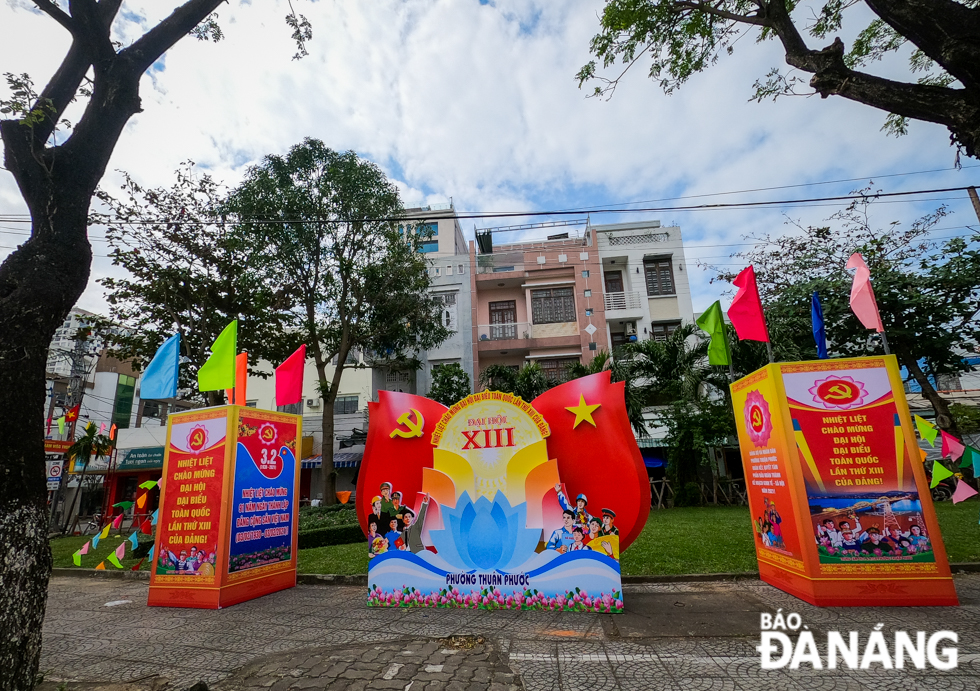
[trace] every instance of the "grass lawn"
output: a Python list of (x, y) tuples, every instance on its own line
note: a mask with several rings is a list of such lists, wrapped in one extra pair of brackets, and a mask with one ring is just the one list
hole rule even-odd
[[(132, 530), (127, 533), (119, 534), (113, 532), (105, 539), (100, 540), (98, 547), (93, 549), (90, 545), (89, 552), (81, 557), (81, 569), (93, 569), (120, 545), (123, 540), (127, 542), (125, 558), (120, 561), (125, 568), (133, 567), (140, 560), (132, 558), (132, 546), (127, 539)], [(72, 560), (73, 553), (79, 549), (88, 541), (92, 539), (93, 535), (57, 538), (50, 540), (54, 567), (65, 567), (76, 568)], [(105, 564), (106, 570), (118, 570), (106, 560)], [(141, 570), (148, 570), (149, 560), (143, 562)], [(150, 536), (144, 536), (145, 540)]]
[[(656, 575), (753, 571), (757, 569), (748, 507), (706, 507), (702, 508), (680, 508), (652, 511), (644, 531), (622, 556), (622, 574), (627, 575)], [(935, 504), (950, 562), (980, 562), (980, 526), (978, 522), (980, 500), (975, 498), (956, 505), (946, 502)], [(344, 575), (366, 573), (368, 563), (366, 543), (330, 546), (299, 551), (299, 571), (303, 573)], [(92, 536), (53, 539), (51, 543), (55, 567), (73, 567), (71, 555)], [(100, 543), (99, 548), (82, 557), (82, 568), (92, 569), (126, 537), (111, 535)], [(128, 547), (123, 563), (128, 568), (136, 563)], [(113, 565), (106, 563), (107, 569), (114, 570)], [(149, 567), (144, 561), (143, 571)]]

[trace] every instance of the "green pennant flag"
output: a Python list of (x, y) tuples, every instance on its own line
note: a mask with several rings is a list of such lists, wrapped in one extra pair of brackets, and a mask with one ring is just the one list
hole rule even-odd
[(60, 416), (57, 421), (60, 436), (65, 432), (66, 420), (65, 416)]
[(76, 551), (72, 556), (73, 562), (76, 566), (80, 566), (81, 564), (81, 555), (79, 551)]
[(933, 462), (932, 471), (932, 480), (930, 484), (930, 488), (934, 488), (943, 480), (953, 476), (953, 472), (947, 469), (939, 460)]
[(970, 446), (966, 446), (960, 461), (959, 468), (964, 469), (969, 467), (975, 463), (974, 459), (977, 458), (980, 453), (978, 450)]
[(918, 415), (914, 415), (914, 420), (918, 431), (921, 438), (929, 443), (933, 448), (935, 445), (935, 439), (937, 438), (939, 431), (934, 425)]
[(124, 511), (127, 510), (135, 504), (131, 501), (123, 501), (112, 505), (114, 507), (118, 507), (123, 509)]
[(144, 489), (148, 490), (153, 488), (157, 486), (157, 481), (149, 480), (138, 485), (138, 487)]
[(124, 568), (120, 562), (115, 553), (111, 553), (106, 556), (106, 560), (113, 564), (116, 568), (120, 569)]
[(710, 365), (730, 365), (730, 355), (725, 330), (725, 326), (720, 301), (716, 301), (696, 321), (698, 327), (707, 333), (710, 337), (710, 343), (708, 349), (708, 359)]
[(224, 390), (234, 388), (236, 377), (237, 332), (237, 320), (234, 320), (224, 329), (214, 342), (211, 348), (211, 355), (198, 372), (198, 386), (200, 391)]

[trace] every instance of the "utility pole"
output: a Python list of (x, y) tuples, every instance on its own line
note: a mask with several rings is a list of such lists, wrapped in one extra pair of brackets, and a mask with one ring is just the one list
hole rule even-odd
[(980, 221), (980, 198), (975, 187), (971, 186), (968, 189), (968, 193), (972, 202), (975, 213)]

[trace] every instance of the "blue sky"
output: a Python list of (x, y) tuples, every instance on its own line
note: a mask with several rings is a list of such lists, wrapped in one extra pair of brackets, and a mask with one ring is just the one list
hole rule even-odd
[[(132, 118), (117, 147), (103, 186), (111, 189), (125, 169), (146, 186), (170, 185), (175, 168), (188, 158), (232, 186), (248, 166), (269, 153), (280, 153), (310, 135), (337, 149), (352, 149), (378, 163), (396, 181), (408, 206), (452, 200), (461, 212), (567, 209), (790, 185), (801, 187), (690, 200), (705, 203), (829, 196), (866, 186), (867, 181), (811, 186), (811, 182), (875, 176), (875, 188), (892, 191), (960, 186), (980, 182), (975, 161), (965, 158), (963, 170), (952, 170), (955, 153), (942, 126), (913, 122), (908, 136), (896, 139), (879, 131), (886, 114), (839, 98), (798, 97), (760, 104), (748, 102), (754, 81), (784, 61), (774, 42), (739, 41), (736, 52), (668, 97), (645, 74), (645, 64), (629, 73), (611, 100), (588, 98), (573, 76), (589, 58), (588, 41), (597, 30), (602, 1), (375, 0), (363, 2), (293, 0), (297, 10), (308, 16), (315, 30), (309, 57), (296, 62), (284, 20), (287, 2), (232, 3), (218, 11), (226, 39), (218, 44), (182, 40), (141, 83), (144, 112)], [(690, 259), (722, 264), (745, 235), (785, 232), (786, 216), (816, 224), (837, 206), (727, 211), (671, 211), (592, 218), (594, 222), (652, 219), (681, 225)], [(30, 73), (39, 84), (53, 72), (67, 44), (67, 34), (53, 22), (26, 9), (26, 0), (8, 0), (0, 6), (0, 72)], [(964, 193), (916, 203), (910, 200), (876, 206), (876, 222), (909, 221), (945, 202), (952, 212), (936, 235), (962, 234), (978, 223)], [(711, 272), (693, 269), (689, 275), (698, 312), (720, 296), (723, 286), (709, 283)], [(90, 285), (79, 305), (100, 312), (106, 305), (96, 279), (115, 271), (106, 258), (96, 256)], [(26, 213), (11, 176), (0, 169), (0, 216)], [(159, 18), (176, 2), (126, 2), (127, 17)], [(0, 259), (14, 246), (25, 226), (0, 222)], [(117, 25), (121, 42), (131, 41), (144, 28), (134, 20)], [(901, 62), (876, 64), (879, 75), (903, 77)], [(477, 222), (481, 227), (517, 223), (520, 219)], [(94, 241), (95, 255), (106, 254), (105, 243)], [(473, 221), (464, 222), (465, 233), (472, 238)]]

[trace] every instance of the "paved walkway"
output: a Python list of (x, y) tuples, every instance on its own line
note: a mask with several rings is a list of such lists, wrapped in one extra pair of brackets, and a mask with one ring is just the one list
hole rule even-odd
[[(603, 615), (509, 611), (407, 610), (366, 609), (362, 587), (302, 586), (219, 611), (145, 607), (147, 582), (96, 578), (54, 578), (51, 583), (41, 668), (46, 680), (41, 688), (134, 691), (184, 690), (201, 681), (213, 690), (396, 689), (415, 691), (508, 690), (703, 689), (774, 689), (796, 691), (980, 690), (980, 573), (956, 577), (960, 608), (815, 608), (758, 581), (659, 584), (626, 587), (624, 615)], [(758, 651), (760, 612), (777, 612), (797, 612), (819, 642), (827, 630), (861, 632), (862, 642), (879, 622), (889, 640), (893, 630), (958, 632), (959, 666), (953, 670), (882, 670), (878, 664), (867, 670), (761, 670)]]

